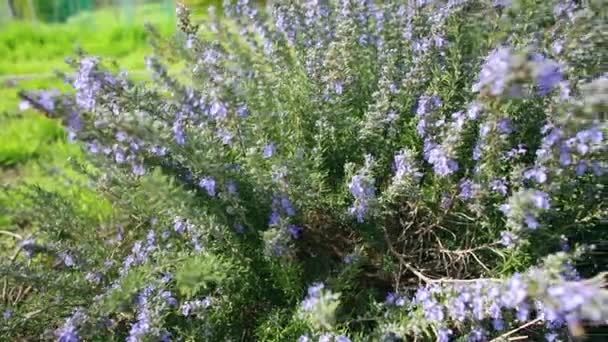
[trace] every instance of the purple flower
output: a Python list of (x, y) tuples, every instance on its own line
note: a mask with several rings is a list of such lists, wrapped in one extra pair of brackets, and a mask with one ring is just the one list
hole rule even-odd
[(428, 162), (433, 165), (433, 169), (436, 174), (440, 176), (447, 176), (459, 170), (459, 166), (456, 160), (452, 159), (448, 156), (446, 152), (441, 145), (437, 145), (428, 152)]
[(313, 284), (308, 288), (307, 292), (309, 297), (319, 297), (321, 293), (321, 291), (325, 288), (325, 284), (323, 283), (318, 282)]
[(432, 321), (439, 322), (443, 321), (445, 317), (444, 308), (442, 305), (433, 300), (430, 300), (423, 303), (423, 307), (425, 311), (425, 316), (428, 320)]
[(553, 342), (557, 340), (558, 336), (558, 334), (554, 333), (548, 333), (544, 335), (546, 342)]
[(279, 224), (281, 219), (280, 216), (278, 212), (273, 211), (271, 214), (268, 225), (270, 226), (274, 226)]
[(271, 142), (265, 146), (264, 149), (263, 153), (263, 157), (267, 159), (272, 157), (276, 152), (276, 145), (272, 142)]
[(351, 342), (351, 341), (348, 337), (341, 335), (339, 335), (334, 338), (334, 341), (337, 342)]
[(342, 95), (344, 90), (343, 86), (343, 82), (339, 81), (338, 81), (334, 83), (334, 89), (336, 94), (338, 95)]
[(521, 274), (515, 273), (507, 283), (501, 299), (505, 307), (512, 308), (516, 307), (523, 303), (523, 302), (527, 296), (527, 284), (524, 280)]
[(502, 317), (502, 313), (501, 308), (498, 304), (499, 303), (493, 302), (488, 309), (489, 315), (491, 318), (498, 319)]
[(506, 195), (508, 191), (508, 188), (505, 180), (503, 179), (496, 179), (490, 182), (490, 186), (491, 190), (502, 195)]
[(231, 145), (233, 137), (231, 133), (227, 131), (222, 129), (218, 129), (217, 131), (217, 135), (220, 139), (224, 145)]
[(143, 165), (138, 163), (139, 164), (134, 164), (132, 167), (132, 171), (134, 175), (138, 176), (142, 176), (144, 175), (146, 171)]
[(163, 342), (171, 342), (172, 340), (172, 334), (169, 332), (163, 332), (160, 337), (160, 341)]
[(472, 90), (474, 92), (480, 92), (482, 89), (487, 88), (490, 94), (495, 96), (500, 95), (504, 92), (508, 84), (508, 79), (513, 59), (510, 49), (502, 47), (495, 50), (487, 57), (479, 76), (479, 81), (473, 85)]
[(449, 315), (454, 319), (463, 322), (466, 318), (467, 309), (466, 302), (461, 294), (460, 296), (457, 297), (450, 300), (447, 307)]
[(576, 4), (572, 1), (567, 0), (559, 3), (554, 6), (553, 13), (555, 17), (566, 16), (571, 17), (572, 13), (576, 7)]
[(572, 156), (570, 150), (566, 145), (562, 145), (560, 148), (560, 164), (563, 166), (567, 166), (571, 164), (572, 162)]
[(120, 150), (116, 150), (114, 154), (115, 158), (115, 161), (119, 164), (121, 164), (125, 162), (126, 160), (125, 154)]
[(41, 249), (41, 247), (36, 243), (35, 239), (31, 238), (30, 238), (20, 241), (19, 246), (23, 249), (25, 253), (28, 258), (33, 258)]
[(426, 288), (421, 288), (417, 290), (414, 299), (415, 297), (415, 302), (416, 304), (420, 304), (425, 302), (431, 298), (431, 294), (429, 290)]
[(538, 183), (545, 183), (547, 180), (546, 168), (541, 166), (542, 167), (538, 167), (532, 168), (524, 172), (523, 177), (526, 179), (533, 179)]
[(595, 176), (599, 177), (602, 176), (605, 172), (605, 167), (602, 166), (599, 161), (595, 160), (591, 162), (591, 164), (592, 168), (595, 175)]
[(524, 303), (516, 307), (516, 317), (517, 321), (521, 322), (525, 322), (529, 319), (530, 313), (530, 306), (526, 303)]
[(514, 131), (512, 119), (508, 117), (503, 118), (499, 119), (497, 126), (498, 130), (501, 134), (510, 134)]
[(563, 52), (564, 48), (564, 40), (561, 39), (554, 42), (551, 47), (553, 52), (555, 55), (559, 55)]
[(279, 201), (276, 197), (273, 201), (273, 206), (276, 210), (277, 205), (278, 207), (277, 201), (279, 202), (282, 208), (289, 217), (295, 216), (296, 215), (296, 211), (292, 203), (289, 199), (286, 194), (282, 194), (282, 196)]
[(193, 310), (193, 306), (191, 302), (187, 302), (183, 304), (182, 303), (181, 309), (183, 317), (184, 316), (189, 316), (191, 315)]
[(182, 234), (186, 231), (187, 225), (186, 221), (180, 217), (175, 217), (174, 220), (174, 229), (178, 234)]
[(346, 264), (351, 264), (355, 263), (358, 259), (358, 255), (353, 253), (349, 254), (348, 254), (343, 258), (343, 262)]
[(555, 285), (548, 288), (547, 293), (554, 302), (556, 302), (560, 312), (565, 313), (569, 313), (582, 307), (589, 301), (597, 295), (597, 288), (582, 283), (572, 282), (570, 283), (566, 283), (559, 285)]
[(226, 118), (228, 114), (228, 110), (225, 104), (221, 102), (217, 101), (215, 101), (211, 106), (210, 111), (210, 115), (216, 119), (217, 120), (225, 119)]
[(416, 115), (420, 117), (424, 116), (433, 110), (441, 106), (443, 102), (439, 96), (421, 96), (418, 101), (418, 106), (416, 111)]
[(90, 111), (94, 109), (96, 104), (96, 96), (101, 90), (101, 83), (98, 76), (97, 66), (100, 61), (96, 58), (83, 58), (80, 62), (80, 66), (78, 74), (72, 85), (76, 91), (76, 103), (84, 109)]
[(164, 147), (158, 146), (154, 146), (150, 148), (150, 151), (155, 155), (161, 157), (166, 155), (167, 149)]
[(318, 298), (312, 297), (308, 297), (310, 298), (306, 298), (302, 303), (302, 309), (306, 311), (312, 311), (315, 307), (319, 300)]
[(547, 193), (540, 191), (534, 191), (532, 194), (532, 200), (534, 205), (539, 209), (548, 210), (550, 207), (549, 196)]
[(56, 335), (59, 342), (79, 342), (80, 338), (78, 334), (76, 325), (80, 322), (86, 317), (83, 311), (79, 309), (74, 312), (65, 322), (63, 326), (56, 331)]
[(587, 161), (582, 160), (577, 164), (576, 171), (575, 171), (577, 176), (581, 176), (585, 174), (587, 170), (588, 166), (586, 162)]
[(494, 319), (492, 322), (493, 327), (495, 331), (503, 331), (505, 327), (505, 324), (504, 320), (500, 319)]
[(97, 141), (93, 141), (87, 144), (89, 150), (92, 154), (96, 154), (99, 153), (99, 148), (98, 143)]
[(12, 318), (13, 315), (13, 311), (11, 310), (5, 310), (3, 314), (3, 318), (4, 320), (8, 320)]
[(481, 147), (479, 142), (474, 146), (473, 151), (472, 159), (476, 161), (481, 159), (482, 155)]
[(68, 267), (72, 267), (75, 265), (75, 261), (73, 257), (68, 253), (64, 253), (62, 259), (63, 259), (63, 263)]
[(476, 120), (480, 117), (483, 110), (483, 108), (482, 104), (476, 101), (473, 101), (469, 106), (467, 111), (467, 115), (470, 120)]
[(289, 232), (294, 239), (299, 239), (302, 235), (303, 230), (301, 227), (291, 224), (287, 228)]
[(471, 342), (478, 342), (485, 341), (486, 339), (487, 332), (482, 328), (481, 327), (477, 327), (472, 330), (468, 337), (468, 341)]
[(392, 292), (387, 295), (386, 299), (386, 303), (391, 306), (401, 307), (405, 305), (405, 299), (400, 295), (396, 293)]
[(476, 196), (477, 191), (479, 187), (479, 186), (470, 180), (466, 179), (461, 182), (459, 186), (460, 188), (460, 192), (459, 197), (462, 199), (470, 199)]
[(419, 53), (422, 54), (428, 51), (431, 46), (430, 43), (431, 42), (427, 39), (420, 39), (422, 40), (418, 40), (414, 41), (413, 45), (413, 49), (414, 51)]
[(91, 283), (98, 285), (102, 282), (103, 278), (103, 276), (101, 273), (97, 272), (89, 272), (85, 275), (85, 279)]
[(389, 92), (392, 94), (396, 94), (398, 91), (399, 90), (397, 85), (393, 83), (392, 82), (389, 86)]
[(545, 60), (540, 66), (537, 72), (536, 79), (538, 86), (540, 96), (545, 96), (552, 90), (561, 82), (563, 78), (563, 74), (560, 69), (559, 65), (551, 61)]
[(19, 104), (19, 111), (24, 111), (32, 107), (28, 101), (21, 101)]
[(216, 182), (214, 178), (209, 176), (202, 178), (198, 186), (206, 190), (209, 195), (213, 197), (216, 196), (216, 192), (215, 188), (216, 186)]
[(524, 221), (526, 225), (529, 229), (535, 230), (539, 228), (540, 224), (535, 216), (531, 214), (526, 214), (524, 217)]
[(173, 129), (176, 143), (179, 145), (184, 145), (186, 142), (186, 138), (183, 126), (180, 122), (176, 121), (173, 126)]
[(443, 36), (439, 34), (436, 34), (432, 36), (432, 39), (435, 46), (439, 48), (444, 46), (447, 42), (447, 41), (444, 36)]
[(79, 342), (80, 340), (75, 327), (71, 326), (67, 326), (69, 327), (64, 327), (58, 334), (58, 342)]
[(318, 342), (331, 342), (333, 336), (330, 334), (324, 334), (320, 336)]
[(483, 320), (485, 317), (486, 312), (485, 311), (485, 302), (484, 298), (485, 297), (477, 296), (473, 298), (472, 303), (472, 309), (474, 317), (478, 320)]
[(449, 193), (443, 193), (441, 199), (441, 208), (446, 209), (450, 207), (453, 203), (453, 200)]
[(511, 5), (512, 4), (512, 0), (495, 0), (494, 2), (494, 6), (499, 7), (507, 7)]
[(437, 342), (449, 342), (450, 338), (450, 337), (453, 333), (452, 330), (444, 327), (440, 328), (439, 328), (437, 332)]
[(118, 131), (115, 135), (117, 141), (122, 142), (126, 141), (128, 139), (128, 135), (123, 131)]
[(514, 234), (512, 232), (504, 231), (502, 232), (501, 233), (501, 238), (500, 242), (506, 247), (510, 248), (514, 246), (517, 242), (518, 241), (518, 237)]
[(349, 189), (351, 193), (355, 199), (355, 203), (350, 209), (351, 214), (356, 216), (358, 222), (362, 222), (368, 210), (369, 202), (375, 195), (375, 189), (372, 184), (369, 184), (370, 180), (365, 177), (361, 175), (354, 175), (349, 185)]
[(525, 154), (528, 150), (526, 149), (526, 145), (522, 144), (520, 144), (516, 146), (518, 147), (512, 149), (508, 152), (506, 154), (507, 159), (512, 159)]
[(226, 187), (228, 193), (232, 195), (237, 195), (238, 193), (237, 186), (235, 182), (233, 181), (228, 181)]
[(422, 173), (418, 172), (414, 163), (415, 162), (414, 157), (412, 152), (408, 150), (403, 150), (396, 154), (395, 156), (393, 168), (394, 168), (395, 172), (394, 180), (398, 182), (402, 180), (406, 177), (411, 177), (415, 179), (419, 179), (422, 175)]
[(586, 130), (581, 131), (576, 134), (576, 139), (582, 143), (587, 143), (600, 144), (603, 140), (604, 139), (602, 130), (597, 127), (593, 127), (593, 128)]
[(241, 118), (245, 118), (249, 116), (249, 111), (246, 105), (242, 105), (244, 106), (240, 106), (237, 110), (237, 115), (241, 117)]
[(206, 297), (202, 299), (198, 299), (190, 301), (183, 303), (181, 308), (183, 316), (190, 316), (195, 314), (202, 309), (207, 309), (211, 307), (213, 303), (213, 297)]

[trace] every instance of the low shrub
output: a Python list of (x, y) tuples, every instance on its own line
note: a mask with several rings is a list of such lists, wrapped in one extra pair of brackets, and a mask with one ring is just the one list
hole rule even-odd
[[(102, 201), (114, 207), (110, 216), (92, 217), (75, 211), (72, 204), (60, 195), (33, 187), (7, 189), (6, 196), (21, 199), (6, 208), (13, 222), (8, 234), (16, 250), (1, 265), (5, 288), (3, 336), (35, 339), (159, 341), (179, 340), (350, 341), (456, 340), (460, 341), (563, 340), (584, 334), (586, 326), (607, 322), (608, 292), (605, 288), (605, 265), (595, 253), (607, 236), (605, 195), (607, 86), (601, 1), (471, 1), (343, 1), (276, 1), (266, 11), (241, 1), (223, 8), (225, 16), (194, 23), (185, 8), (178, 6), (179, 32), (168, 40), (151, 30), (155, 54), (146, 60), (154, 82), (135, 81), (98, 57), (82, 56), (69, 61), (79, 74), (66, 77), (75, 90), (46, 102), (49, 93), (23, 93), (34, 107), (65, 122), (70, 138), (88, 150), (88, 163), (74, 166), (87, 177)], [(184, 66), (181, 72), (168, 71), (167, 64)]]

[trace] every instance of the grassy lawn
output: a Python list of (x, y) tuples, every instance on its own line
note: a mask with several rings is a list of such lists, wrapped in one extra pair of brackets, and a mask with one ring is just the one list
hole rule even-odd
[(17, 95), (21, 89), (70, 89), (52, 74), (57, 70), (68, 71), (69, 67), (65, 63), (65, 59), (75, 54), (76, 49), (81, 48), (88, 53), (115, 60), (120, 65), (129, 70), (144, 70), (144, 56), (150, 52), (144, 27), (144, 22), (152, 22), (163, 34), (168, 34), (174, 30), (174, 10), (162, 4), (139, 6), (133, 18), (127, 18), (124, 12), (113, 8), (82, 13), (61, 24), (49, 24), (26, 22), (12, 22), (0, 27), (0, 124), (3, 129), (0, 132), (0, 179), (3, 184), (17, 179), (26, 181), (36, 179), (35, 175), (28, 174), (27, 170), (37, 169), (31, 164), (36, 164), (53, 162), (59, 164), (53, 166), (60, 168), (67, 156), (76, 153), (79, 149), (66, 143), (64, 130), (54, 122), (31, 110), (19, 112), (18, 105), (20, 101)]
[(131, 19), (126, 14), (119, 10), (110, 8), (91, 12), (84, 12), (69, 19), (66, 23), (58, 24), (49, 24), (26, 22), (12, 22), (4, 26), (0, 31), (0, 66), (0, 76), (45, 73), (51, 72), (55, 69), (68, 70), (64, 62), (65, 58), (73, 54), (76, 48), (80, 47), (91, 54), (114, 58), (130, 70), (142, 69), (144, 65), (143, 56), (149, 51), (144, 26), (144, 22), (150, 22), (156, 25), (163, 33), (170, 33), (174, 27), (174, 10), (162, 4), (139, 6)]
[[(114, 60), (123, 67), (131, 71), (144, 69), (144, 58), (150, 51), (144, 26), (145, 21), (152, 23), (164, 34), (170, 34), (175, 28), (174, 9), (158, 3), (158, 5), (138, 6), (132, 19), (127, 18), (121, 11), (114, 9), (105, 9), (78, 15), (61, 24), (49, 24), (26, 22), (13, 22), (0, 26), (0, 128), (0, 185), (13, 184), (17, 182), (32, 184), (51, 190), (59, 190), (62, 195), (73, 199), (81, 210), (98, 213), (110, 213), (106, 203), (98, 203), (94, 193), (84, 184), (79, 184), (79, 177), (67, 167), (71, 159), (78, 159), (81, 155), (79, 146), (67, 142), (65, 130), (57, 123), (32, 110), (18, 111), (20, 100), (17, 95), (20, 90), (49, 89), (70, 90), (69, 86), (53, 75), (55, 70), (70, 71), (64, 60), (74, 54), (79, 47), (90, 54)], [(7, 218), (0, 217), (0, 227)]]

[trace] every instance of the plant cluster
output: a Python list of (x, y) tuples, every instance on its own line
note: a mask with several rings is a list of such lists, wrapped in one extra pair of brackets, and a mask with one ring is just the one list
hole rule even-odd
[(31, 92), (22, 95), (37, 109), (63, 121), (71, 139), (88, 151), (86, 162), (74, 164), (103, 201), (114, 207), (109, 217), (84, 215), (58, 194), (31, 187), (6, 189), (18, 203), (8, 206), (14, 229), (5, 232), (14, 243), (14, 252), (0, 266), (4, 287), (2, 335), (60, 340), (197, 341), (267, 340), (282, 341), (505, 341), (511, 338), (557, 341), (584, 334), (586, 327), (608, 320), (608, 293), (602, 261), (595, 258), (606, 237), (606, 111), (608, 104), (605, 39), (606, 14), (601, 1), (512, 0), (386, 1), (359, 0), (277, 1), (262, 9), (241, 0), (226, 1), (221, 18), (211, 7), (206, 21), (194, 23), (186, 7), (177, 7), (179, 33), (166, 39), (150, 28), (155, 53), (146, 60), (153, 81), (137, 81), (100, 58), (83, 55), (69, 61), (78, 74), (64, 76), (75, 91), (68, 93)]

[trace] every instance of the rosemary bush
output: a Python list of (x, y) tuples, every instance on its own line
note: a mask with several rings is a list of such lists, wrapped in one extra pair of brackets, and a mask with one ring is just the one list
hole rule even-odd
[(608, 320), (608, 292), (605, 288), (605, 263), (595, 254), (606, 238), (606, 114), (608, 94), (605, 6), (599, 1), (516, 0), (384, 1), (276, 1), (261, 9), (242, 0), (224, 5), (222, 18), (211, 9), (205, 22), (193, 23), (186, 8), (177, 7), (179, 33), (168, 39), (151, 30), (155, 53), (146, 60), (153, 81), (136, 81), (101, 58), (82, 55), (70, 61), (78, 75), (65, 77), (75, 90), (69, 94), (30, 92), (22, 95), (39, 110), (64, 121), (71, 139), (88, 151), (87, 160), (73, 166), (86, 177), (82, 188), (91, 188), (114, 209), (110, 215), (93, 216), (76, 210), (75, 204), (54, 192), (30, 187), (7, 188), (7, 210), (13, 219), (4, 244), (15, 247), (1, 265), (4, 286), (2, 335), (16, 338), (107, 341), (475, 341), (519, 339), (556, 341), (584, 335), (586, 327)]

